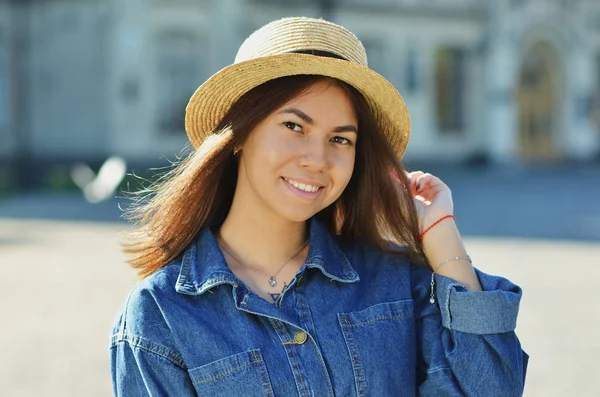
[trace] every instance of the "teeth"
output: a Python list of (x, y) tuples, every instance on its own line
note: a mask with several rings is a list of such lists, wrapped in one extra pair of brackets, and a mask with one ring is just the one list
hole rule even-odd
[(319, 188), (318, 186), (314, 186), (301, 183), (298, 182), (290, 179), (284, 178), (286, 181), (295, 187), (301, 190), (308, 192), (316, 192)]

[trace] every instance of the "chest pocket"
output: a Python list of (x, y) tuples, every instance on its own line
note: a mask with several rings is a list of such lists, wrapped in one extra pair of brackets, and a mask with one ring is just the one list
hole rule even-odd
[(226, 397), (235, 396), (243, 396), (247, 397), (262, 396), (273, 396), (273, 392), (265, 364), (259, 350), (252, 350), (224, 358), (214, 362), (195, 368), (188, 370), (190, 376), (196, 391), (199, 396), (209, 396), (213, 397), (222, 396)]
[(378, 304), (356, 312), (342, 313), (338, 314), (338, 318), (352, 362), (355, 380), (357, 395), (362, 396), (373, 395), (374, 390), (383, 395), (414, 395), (416, 344), (415, 337), (412, 299)]

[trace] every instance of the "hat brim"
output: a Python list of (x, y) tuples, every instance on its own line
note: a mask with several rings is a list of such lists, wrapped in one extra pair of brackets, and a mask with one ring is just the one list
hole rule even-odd
[(228, 66), (213, 75), (194, 92), (186, 108), (185, 125), (187, 134), (193, 146), (197, 148), (212, 133), (235, 102), (246, 92), (268, 81), (281, 77), (296, 75), (320, 75), (338, 79), (354, 87), (365, 97), (382, 132), (383, 132), (400, 160), (403, 156), (410, 137), (410, 120), (408, 111), (401, 96), (394, 86), (382, 76), (367, 67), (343, 60), (304, 54), (291, 53), (253, 59)]

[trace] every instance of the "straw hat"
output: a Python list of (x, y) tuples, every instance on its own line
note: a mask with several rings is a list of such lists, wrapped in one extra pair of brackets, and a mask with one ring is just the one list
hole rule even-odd
[[(319, 75), (332, 77), (345, 82), (356, 88), (366, 98), (379, 125), (400, 159), (403, 156), (410, 137), (410, 123), (408, 111), (400, 94), (385, 78), (368, 68), (366, 52), (362, 44), (355, 35), (341, 26), (319, 19), (299, 17), (281, 19), (267, 24), (249, 36), (241, 46), (233, 64), (224, 68), (212, 76), (195, 91), (187, 106), (185, 123), (187, 134), (193, 146), (197, 148), (209, 134), (211, 134), (229, 109), (243, 94), (267, 81), (281, 77), (295, 75)], [(322, 56), (312, 54), (327, 54)]]

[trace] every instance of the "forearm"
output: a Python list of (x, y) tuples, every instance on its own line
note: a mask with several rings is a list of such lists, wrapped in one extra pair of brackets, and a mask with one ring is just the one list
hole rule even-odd
[[(529, 357), (521, 348), (521, 344), (514, 332), (485, 335), (479, 335), (443, 330), (452, 336), (440, 338), (442, 345), (437, 347), (443, 349), (445, 359), (433, 365), (427, 365), (424, 373), (418, 374), (418, 378), (422, 380), (419, 385), (419, 396), (423, 397), (428, 396), (498, 396), (515, 397), (522, 396)], [(429, 354), (431, 348), (423, 347)]]
[(521, 396), (525, 379), (528, 357), (522, 350), (515, 330), (522, 290), (508, 280), (475, 270), (478, 279), (485, 293), (465, 291), (463, 284), (444, 276), (436, 277), (436, 304), (430, 304), (430, 272), (423, 267), (415, 267), (411, 275), (419, 354), (418, 379), (420, 396)]
[[(454, 257), (467, 255), (462, 239), (453, 219), (445, 219), (427, 232), (423, 238), (423, 245), (425, 253), (434, 271), (442, 262)], [(466, 258), (449, 262), (440, 267), (436, 273), (454, 280), (464, 285), (468, 291), (481, 291), (482, 289), (479, 281), (471, 263)]]

